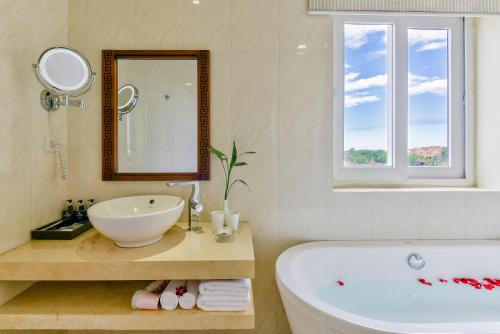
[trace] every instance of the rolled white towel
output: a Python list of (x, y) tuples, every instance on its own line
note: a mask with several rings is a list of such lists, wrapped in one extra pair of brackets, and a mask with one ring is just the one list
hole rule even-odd
[(187, 310), (190, 309), (194, 308), (196, 305), (199, 293), (199, 284), (200, 282), (195, 280), (193, 281), (189, 280), (186, 285), (187, 291), (183, 295), (179, 297), (179, 303), (180, 307)]
[(238, 279), (236, 280), (205, 280), (200, 282), (199, 289), (200, 293), (207, 296), (210, 295), (217, 296), (225, 296), (246, 297), (251, 288), (251, 279)]
[(205, 311), (243, 311), (247, 310), (250, 304), (251, 296), (250, 292), (247, 292), (247, 295), (245, 297), (223, 296), (208, 296), (200, 294), (197, 301), (197, 307)]
[(177, 306), (179, 301), (179, 297), (176, 293), (176, 288), (183, 286), (186, 282), (183, 280), (171, 280), (163, 292), (161, 293), (160, 298), (160, 304), (162, 309), (167, 310), (174, 310)]

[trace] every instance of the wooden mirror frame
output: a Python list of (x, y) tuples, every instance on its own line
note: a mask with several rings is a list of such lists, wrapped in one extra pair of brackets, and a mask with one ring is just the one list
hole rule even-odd
[[(157, 181), (180, 180), (210, 180), (210, 158), (208, 149), (210, 144), (210, 51), (206, 50), (102, 50), (102, 180), (107, 181)], [(118, 74), (118, 68), (117, 63), (118, 59), (128, 59), (196, 59), (198, 68), (197, 72), (198, 78), (197, 86), (198, 92), (198, 171), (193, 173), (118, 173), (118, 112), (117, 108)]]

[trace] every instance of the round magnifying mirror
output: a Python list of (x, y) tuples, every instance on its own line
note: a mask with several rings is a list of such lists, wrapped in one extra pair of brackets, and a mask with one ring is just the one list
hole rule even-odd
[(139, 96), (139, 92), (137, 88), (130, 84), (128, 84), (121, 87), (118, 91), (118, 112), (120, 116), (130, 113), (135, 107), (137, 103)]
[(73, 49), (64, 47), (55, 47), (46, 50), (42, 53), (36, 66), (36, 73), (42, 84), (47, 88), (60, 94), (76, 96), (83, 94), (89, 89), (93, 82), (94, 76), (89, 63), (86, 58), (77, 51)]

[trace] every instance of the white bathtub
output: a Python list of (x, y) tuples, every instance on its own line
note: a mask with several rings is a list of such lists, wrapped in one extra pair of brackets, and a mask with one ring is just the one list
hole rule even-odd
[[(453, 283), (453, 278), (463, 277), (481, 280), (485, 278), (500, 278), (500, 242), (492, 241), (341, 242), (326, 241), (302, 244), (288, 249), (278, 258), (276, 266), (276, 278), (293, 334), (313, 334), (430, 333), (456, 333), (481, 334), (500, 333), (500, 286), (490, 291), (483, 288), (477, 289), (469, 285)], [(421, 255), (427, 264), (419, 271), (410, 268), (407, 261), (409, 255), (414, 253)], [(418, 282), (421, 278), (431, 283), (432, 287)], [(448, 283), (438, 280), (447, 279)]]

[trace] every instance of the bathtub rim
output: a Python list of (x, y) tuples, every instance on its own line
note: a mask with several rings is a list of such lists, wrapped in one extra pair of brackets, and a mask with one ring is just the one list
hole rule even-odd
[[(434, 323), (391, 322), (364, 317), (350, 312), (344, 311), (319, 299), (302, 289), (290, 275), (290, 269), (293, 259), (303, 251), (313, 248), (329, 247), (373, 247), (402, 246), (406, 247), (417, 246), (440, 246), (444, 247), (457, 246), (493, 246), (500, 247), (500, 241), (496, 240), (382, 240), (378, 241), (315, 241), (303, 243), (290, 247), (280, 254), (276, 262), (276, 279), (282, 299), (286, 297), (296, 306), (308, 308), (308, 314), (315, 318), (342, 321), (350, 325), (386, 333), (408, 334), (421, 333), (445, 334), (462, 332), (483, 334), (500, 333), (500, 322), (456, 322)], [(477, 332), (479, 325), (482, 332)]]

